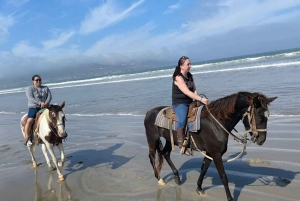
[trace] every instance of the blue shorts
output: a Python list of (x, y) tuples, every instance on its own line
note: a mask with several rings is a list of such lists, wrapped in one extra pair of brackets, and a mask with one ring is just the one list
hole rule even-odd
[(42, 108), (29, 108), (28, 114), (28, 118), (34, 118), (35, 119), (37, 112)]

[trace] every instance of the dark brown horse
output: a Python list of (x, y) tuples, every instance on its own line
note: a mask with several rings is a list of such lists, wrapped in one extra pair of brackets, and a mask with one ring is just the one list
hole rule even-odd
[[(247, 131), (248, 129), (251, 136), (252, 136), (251, 140), (258, 145), (263, 145), (266, 139), (267, 131), (267, 122), (269, 114), (267, 105), (278, 97), (268, 98), (264, 95), (260, 93), (239, 92), (216, 100), (207, 105), (208, 111), (205, 106), (201, 115), (201, 128), (196, 132), (190, 133), (195, 142), (196, 147), (192, 143), (191, 148), (196, 150), (196, 148), (206, 152), (206, 155), (212, 158), (214, 162), (225, 190), (228, 201), (233, 201), (228, 185), (228, 180), (223, 165), (222, 156), (227, 150), (229, 134), (227, 133), (232, 131), (239, 121), (243, 119), (243, 123)], [(150, 163), (152, 164), (155, 176), (158, 180), (159, 184), (164, 185), (165, 183), (160, 175), (164, 157), (174, 173), (174, 180), (179, 185), (181, 181), (177, 170), (170, 158), (171, 150), (172, 150), (169, 130), (155, 125), (155, 120), (157, 115), (165, 106), (160, 106), (152, 109), (148, 111), (145, 117), (144, 122), (149, 150)], [(203, 179), (211, 162), (210, 158), (204, 157), (201, 169), (201, 173), (197, 182), (197, 194), (206, 195), (202, 188)], [(173, 136), (176, 146), (177, 138), (176, 132), (173, 132)], [(163, 146), (160, 137), (166, 138), (165, 146)], [(158, 165), (155, 161), (156, 151), (158, 154)]]

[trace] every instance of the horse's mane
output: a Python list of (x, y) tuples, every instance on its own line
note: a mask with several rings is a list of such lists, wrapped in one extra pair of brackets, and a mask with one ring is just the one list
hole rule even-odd
[[(237, 92), (239, 93), (232, 94), (222, 98), (215, 100), (208, 104), (209, 111), (217, 118), (222, 120), (225, 119), (229, 118), (229, 115), (233, 113), (234, 113), (235, 109), (236, 102), (239, 95), (240, 94), (242, 94), (246, 96), (246, 101), (248, 105), (253, 106), (253, 101), (254, 97), (260, 96), (266, 98), (266, 99), (268, 98), (264, 95), (260, 93), (241, 92)], [(205, 118), (205, 117), (209, 116), (209, 114), (207, 110), (205, 110), (200, 116)]]

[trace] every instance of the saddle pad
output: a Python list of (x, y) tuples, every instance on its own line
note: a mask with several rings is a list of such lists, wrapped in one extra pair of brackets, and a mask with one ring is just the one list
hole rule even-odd
[[(165, 116), (165, 110), (166, 110), (171, 107), (168, 107), (164, 108), (158, 113), (156, 117), (155, 124), (156, 126), (168, 129), (171, 129), (175, 131), (177, 130), (178, 124), (177, 122)], [(189, 123), (188, 124), (188, 131), (191, 132), (198, 132), (196, 131), (200, 130), (200, 115), (202, 111), (203, 107), (203, 105), (198, 108), (197, 113), (195, 120)]]

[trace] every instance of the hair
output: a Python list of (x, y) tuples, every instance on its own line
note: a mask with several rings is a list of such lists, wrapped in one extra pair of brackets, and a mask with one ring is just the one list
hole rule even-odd
[(35, 75), (32, 77), (32, 81), (34, 81), (35, 77), (39, 77), (41, 80), (41, 77), (39, 75)]
[[(176, 76), (180, 75), (180, 76), (182, 75), (181, 71), (180, 66), (183, 65), (186, 60), (190, 58), (187, 58), (189, 57), (183, 56), (178, 60), (178, 64), (175, 68), (173, 75), (173, 81), (176, 81)], [(193, 81), (193, 77), (191, 73), (189, 71), (187, 74), (189, 80), (192, 81)]]

